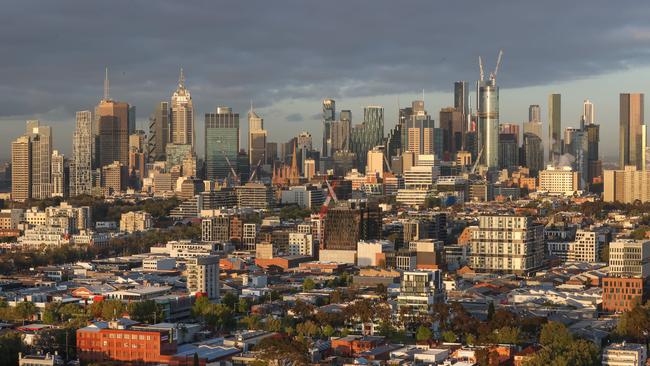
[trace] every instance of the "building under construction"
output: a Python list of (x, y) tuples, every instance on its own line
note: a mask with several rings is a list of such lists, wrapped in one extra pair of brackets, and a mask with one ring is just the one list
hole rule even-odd
[(354, 201), (342, 203), (328, 210), (325, 220), (324, 235), (324, 239), (321, 245), (321, 249), (332, 250), (356, 250), (358, 241), (363, 240), (372, 240), (381, 238), (382, 223), (382, 217), (381, 210), (377, 204), (364, 201)]

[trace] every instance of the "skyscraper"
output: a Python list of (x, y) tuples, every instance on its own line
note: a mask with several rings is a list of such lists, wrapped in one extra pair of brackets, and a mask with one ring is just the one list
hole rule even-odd
[(352, 115), (350, 110), (342, 110), (339, 115), (339, 120), (331, 122), (330, 127), (331, 134), (330, 141), (330, 157), (337, 151), (349, 151), (350, 135), (351, 131)]
[(643, 160), (642, 156), (644, 152), (643, 124), (644, 120), (644, 95), (640, 93), (622, 93), (620, 96), (620, 123), (619, 127), (620, 131), (619, 150), (619, 168), (623, 169), (628, 165), (636, 166), (639, 171), (645, 169), (642, 164)]
[(76, 196), (86, 194), (91, 194), (92, 184), (92, 159), (93, 147), (92, 124), (92, 113), (89, 111), (80, 111), (76, 113), (76, 125), (73, 137), (73, 147), (72, 158), (70, 166), (70, 196)]
[(27, 121), (27, 135), (30, 136), (31, 146), (31, 182), (32, 186), (31, 190), (32, 198), (40, 199), (49, 198), (52, 192), (51, 171), (52, 143), (52, 134), (51, 127), (47, 126), (41, 126), (39, 120)]
[(206, 175), (206, 179), (225, 179), (231, 172), (231, 168), (236, 169), (239, 147), (239, 114), (232, 112), (231, 108), (227, 107), (217, 107), (216, 113), (205, 113), (205, 153)]
[(523, 153), (523, 165), (529, 169), (531, 176), (536, 177), (539, 171), (544, 170), (544, 149), (541, 137), (533, 133), (525, 132), (523, 136), (523, 143), (522, 147)]
[[(412, 101), (412, 107), (404, 111), (403, 130), (402, 128), (403, 140), (403, 151), (408, 151), (412, 152), (417, 156), (421, 154), (425, 154), (429, 155), (434, 153), (434, 121), (424, 108), (424, 102), (420, 100)], [(442, 157), (438, 156), (439, 160)]]
[(182, 67), (181, 67), (177, 90), (172, 94), (170, 107), (171, 111), (170, 116), (170, 142), (174, 144), (185, 145), (192, 145), (194, 151), (194, 119), (192, 98), (190, 92), (186, 88), (184, 84), (185, 80)]
[(108, 71), (106, 71), (104, 90), (104, 95), (100, 102), (95, 109), (95, 127), (93, 130), (96, 136), (96, 141), (95, 145), (96, 167), (102, 167), (117, 161), (126, 166), (128, 162), (129, 111), (129, 105), (126, 103), (113, 101), (109, 95), (109, 90)]
[(332, 130), (331, 132), (332, 124), (336, 120), (335, 105), (335, 101), (332, 99), (324, 99), (322, 107), (323, 133), (322, 153), (322, 157), (328, 157), (332, 156), (331, 150), (332, 136)]
[(549, 131), (549, 162), (552, 163), (557, 162), (562, 154), (562, 146), (561, 135), (562, 131), (561, 126), (561, 94), (550, 94), (548, 100), (548, 109)]
[(357, 168), (364, 169), (366, 165), (367, 151), (377, 146), (383, 144), (384, 134), (384, 108), (380, 106), (369, 106), (364, 109), (364, 119), (363, 123), (355, 126), (352, 131), (351, 136), (351, 151), (356, 154), (357, 164)]
[(593, 124), (594, 122), (594, 107), (590, 100), (586, 99), (583, 104), (583, 118), (586, 124)]
[(258, 163), (263, 164), (265, 163), (267, 131), (264, 129), (263, 122), (263, 118), (256, 114), (251, 105), (251, 109), (248, 114), (248, 151), (249, 163), (252, 169), (256, 167)]
[(13, 141), (11, 146), (12, 160), (12, 200), (23, 202), (31, 198), (31, 162), (31, 143), (29, 135), (23, 135)]
[(165, 160), (166, 148), (169, 141), (169, 129), (170, 113), (169, 102), (163, 101), (158, 104), (154, 113), (149, 121), (149, 158), (153, 161), (160, 161)]
[(498, 146), (499, 124), (499, 89), (496, 83), (496, 78), (490, 77), (490, 80), (479, 80), (477, 86), (478, 114), (478, 134), (479, 152), (482, 151), (480, 161), (489, 168), (498, 168)]
[(447, 156), (438, 158), (447, 160), (452, 159), (454, 154), (464, 148), (464, 138), (466, 130), (466, 125), (463, 113), (458, 108), (442, 108), (439, 114), (440, 126), (443, 132), (443, 150)]
[(51, 197), (66, 197), (65, 180), (65, 160), (64, 155), (60, 154), (58, 150), (54, 150), (51, 157), (51, 170), (52, 188)]
[(454, 83), (454, 108), (459, 112), (465, 117), (469, 114), (469, 89), (466, 81), (458, 81)]
[(530, 105), (529, 108), (529, 118), (528, 122), (541, 122), (541, 109), (539, 105)]

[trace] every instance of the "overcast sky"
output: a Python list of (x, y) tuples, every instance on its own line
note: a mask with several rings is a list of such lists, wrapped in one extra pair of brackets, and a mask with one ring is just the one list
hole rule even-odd
[[(646, 1), (379, 1), (282, 1), (134, 1), (0, 0), (0, 147), (0, 159), (10, 158), (9, 142), (23, 132), (25, 120), (37, 118), (54, 127), (54, 147), (70, 154), (75, 111), (94, 108), (101, 96), (105, 66), (110, 68), (111, 97), (137, 106), (138, 125), (143, 129), (158, 100), (168, 100), (176, 86), (179, 67), (183, 67), (194, 102), (199, 156), (203, 151), (203, 114), (214, 110), (217, 105), (229, 105), (244, 117), (252, 99), (273, 141), (283, 142), (303, 129), (312, 133), (316, 147), (320, 148), (321, 127), (319, 117), (322, 98), (335, 97), (338, 109), (352, 109), (354, 123), (361, 122), (363, 105), (378, 104), (386, 106), (386, 132), (395, 125), (398, 98), (402, 107), (425, 92), (425, 106), (437, 121), (439, 108), (452, 104), (452, 83), (457, 80), (475, 81), (478, 76), (478, 56), (483, 55), (487, 70), (492, 70), (499, 49), (505, 50), (499, 75), (501, 122), (524, 122), (529, 104), (541, 104), (546, 125), (547, 94), (561, 92), (563, 127), (577, 126), (584, 98), (590, 98), (595, 105), (597, 122), (601, 124), (601, 146), (605, 154), (616, 156), (618, 137), (618, 93), (623, 92), (647, 92), (650, 84), (650, 4)], [(242, 117), (242, 137), (247, 125)]]

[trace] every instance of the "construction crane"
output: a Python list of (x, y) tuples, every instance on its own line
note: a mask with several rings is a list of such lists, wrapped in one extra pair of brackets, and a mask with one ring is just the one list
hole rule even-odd
[(387, 158), (386, 154), (383, 154), (383, 158), (385, 163), (386, 163), (387, 170), (392, 174), (393, 172), (390, 166), (390, 163)]
[(256, 165), (255, 170), (254, 168), (253, 172), (248, 180), (252, 182), (256, 174), (260, 167), (261, 163), (263, 159), (261, 158)]
[(479, 61), (480, 77), (479, 81), (484, 81), (484, 71), (483, 64), (481, 56), (479, 56)]
[(230, 169), (230, 172), (235, 183), (238, 185), (241, 183), (238, 175), (237, 175), (235, 170), (230, 160), (223, 150), (221, 152), (225, 159)]
[(501, 62), (503, 54), (503, 50), (499, 50), (499, 51), (495, 68), (493, 73), (490, 74), (490, 79), (492, 80), (496, 80), (496, 78)]
[(476, 161), (474, 163), (470, 171), (470, 174), (474, 174), (477, 167), (481, 158), (483, 151), (483, 147), (482, 147), (477, 155)]
[(326, 183), (328, 189), (328, 193), (327, 197), (325, 201), (321, 207), (319, 214), (321, 220), (325, 217), (328, 211), (330, 202), (332, 200), (334, 200), (334, 202), (338, 202), (338, 200), (335, 192), (333, 188), (327, 179), (325, 179), (325, 183)]

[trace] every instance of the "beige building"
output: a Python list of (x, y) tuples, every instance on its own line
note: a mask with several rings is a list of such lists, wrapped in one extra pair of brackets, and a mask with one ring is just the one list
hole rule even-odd
[(641, 240), (621, 239), (610, 243), (609, 248), (609, 267), (611, 276), (625, 276), (647, 278), (650, 274), (650, 241)]
[(130, 233), (145, 231), (153, 227), (153, 221), (152, 217), (149, 213), (142, 211), (131, 211), (133, 212), (122, 213), (120, 221), (120, 231)]
[(638, 200), (642, 202), (646, 202), (650, 201), (650, 171), (643, 171), (639, 170), (634, 166), (627, 166), (622, 170), (604, 170), (604, 189), (603, 200), (606, 202), (611, 202), (632, 203)]
[(592, 263), (600, 261), (600, 249), (601, 251), (596, 232), (579, 230), (576, 233), (575, 241), (569, 244), (569, 248), (567, 256), (567, 261), (572, 262), (588, 262)]
[(556, 168), (552, 166), (548, 166), (547, 169), (539, 172), (539, 191), (544, 191), (549, 193), (571, 195), (579, 190), (579, 173), (574, 171), (569, 167)]
[(367, 152), (367, 158), (366, 175), (373, 175), (377, 174), (379, 177), (383, 177), (384, 169), (383, 170), (384, 164), (384, 153), (383, 148), (376, 147)]
[(470, 242), (471, 252), (469, 259), (469, 266), (478, 272), (497, 272), (521, 274), (528, 274), (536, 272), (544, 265), (545, 250), (543, 232), (543, 225), (533, 223), (532, 217), (524, 216), (509, 216), (479, 216), (479, 226), (477, 230), (472, 231), (472, 238)]
[(641, 366), (646, 365), (647, 359), (647, 353), (646, 346), (642, 344), (627, 343), (616, 343), (608, 345), (603, 351), (603, 355), (602, 366)]
[(22, 136), (11, 143), (12, 163), (12, 200), (24, 202), (31, 197), (31, 142), (29, 136)]
[(220, 257), (216, 255), (209, 255), (200, 257), (188, 258), (187, 263), (187, 288), (190, 293), (205, 293), (210, 300), (219, 300), (219, 265)]

